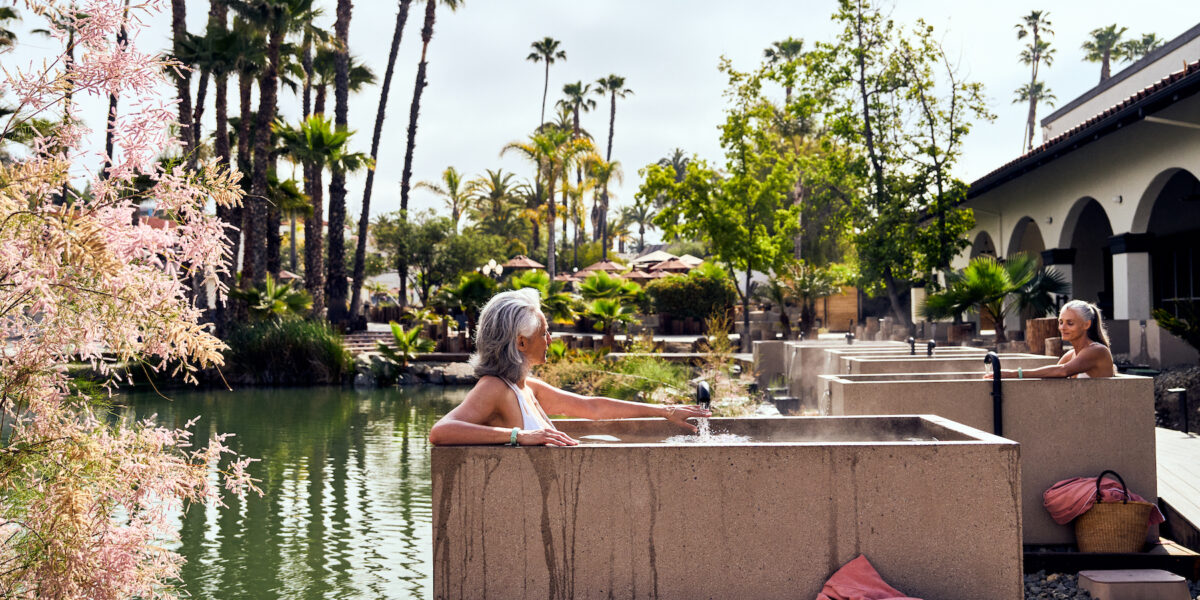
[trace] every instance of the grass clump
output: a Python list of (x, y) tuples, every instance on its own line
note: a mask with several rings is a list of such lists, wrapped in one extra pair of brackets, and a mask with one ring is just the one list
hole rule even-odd
[(323, 322), (289, 319), (280, 321), (266, 321), (245, 324), (232, 331), (227, 340), (230, 349), (226, 352), (226, 374), (241, 383), (273, 385), (316, 384), (337, 384), (354, 371), (353, 357), (345, 348), (341, 337)]

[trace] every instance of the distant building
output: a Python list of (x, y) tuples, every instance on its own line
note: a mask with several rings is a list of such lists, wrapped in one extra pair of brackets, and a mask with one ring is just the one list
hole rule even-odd
[[(1200, 299), (1200, 95), (1200, 24), (1043, 119), (1043, 144), (972, 183), (964, 206), (975, 210), (977, 227), (969, 233), (972, 244), (952, 265), (961, 269), (970, 258), (983, 254), (1004, 257), (1020, 252), (1032, 253), (1064, 274), (1072, 284), (1072, 296), (1099, 304), (1108, 320), (1114, 351), (1156, 366), (1196, 362), (1196, 355), (1186, 344), (1158, 329), (1151, 315), (1153, 308), (1175, 310), (1179, 303)], [(1021, 328), (1020, 317), (1013, 317), (1009, 327)]]

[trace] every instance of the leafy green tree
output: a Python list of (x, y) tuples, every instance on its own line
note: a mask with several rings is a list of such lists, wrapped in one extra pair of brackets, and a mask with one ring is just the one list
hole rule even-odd
[(1083, 43), (1081, 47), (1086, 52), (1084, 60), (1090, 62), (1098, 62), (1101, 64), (1100, 83), (1110, 78), (1110, 64), (1114, 54), (1119, 57), (1121, 52), (1120, 47), (1122, 35), (1127, 31), (1127, 27), (1119, 27), (1116, 23), (1108, 26), (1094, 29), (1089, 34), (1091, 38)]
[[(656, 164), (643, 168), (644, 181), (636, 196), (643, 200), (662, 197), (668, 201), (654, 221), (668, 234), (700, 237), (710, 245), (715, 256), (728, 270), (744, 273), (745, 286), (736, 288), (743, 308), (743, 330), (749, 332), (749, 302), (752, 291), (750, 279), (753, 271), (765, 272), (782, 264), (792, 253), (793, 237), (798, 227), (798, 208), (788, 200), (797, 177), (795, 155), (780, 152), (769, 126), (771, 112), (761, 101), (761, 76), (737, 72), (725, 61), (721, 68), (730, 81), (726, 94), (730, 101), (721, 130), (721, 143), (726, 155), (725, 167), (718, 171), (700, 159), (688, 162), (682, 181), (677, 181), (675, 169)], [(749, 335), (743, 335), (742, 350), (749, 351)]]
[(846, 166), (864, 175), (867, 184), (850, 201), (854, 249), (858, 262), (859, 286), (869, 292), (882, 291), (887, 295), (893, 317), (900, 323), (909, 323), (909, 312), (900, 297), (915, 275), (944, 267), (956, 252), (972, 222), (970, 214), (955, 207), (967, 187), (951, 175), (973, 119), (990, 118), (983, 103), (981, 86), (961, 79), (936, 40), (933, 29), (920, 20), (909, 32), (885, 17), (871, 3), (841, 0), (833, 19), (843, 27), (835, 44), (822, 44), (807, 54), (806, 85), (824, 90), (815, 99), (829, 98), (822, 118), (840, 143), (851, 147), (860, 158)]
[[(418, 290), (422, 303), (427, 305), (429, 293), (434, 284), (434, 278), (430, 276), (437, 268), (438, 245), (453, 234), (453, 225), (449, 218), (435, 216), (431, 213), (425, 213), (412, 220), (399, 213), (390, 213), (379, 217), (372, 231), (378, 246), (398, 272), (405, 273), (410, 268), (416, 272), (420, 285)], [(401, 306), (406, 305), (405, 301), (401, 297)]]
[(1032, 10), (1029, 14), (1023, 17), (1015, 27), (1018, 39), (1031, 38), (1019, 55), (1021, 63), (1030, 67), (1031, 71), (1030, 82), (1017, 89), (1015, 103), (1027, 102), (1029, 106), (1023, 140), (1023, 147), (1025, 151), (1031, 150), (1036, 126), (1036, 110), (1039, 103), (1046, 102), (1052, 107), (1054, 97), (1044, 82), (1038, 80), (1038, 71), (1041, 64), (1048, 66), (1052, 64), (1055, 51), (1044, 37), (1053, 36), (1052, 23), (1048, 20), (1049, 11)]
[(1135, 62), (1163, 45), (1165, 41), (1153, 33), (1142, 34), (1141, 39), (1132, 39), (1121, 42), (1115, 50), (1114, 55), (1122, 62)]

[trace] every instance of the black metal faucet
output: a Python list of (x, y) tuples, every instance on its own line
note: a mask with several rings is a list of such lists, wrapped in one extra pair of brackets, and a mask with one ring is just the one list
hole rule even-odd
[(988, 352), (985, 356), (984, 363), (992, 365), (993, 374), (992, 385), (994, 434), (998, 436), (1003, 436), (1002, 407), (1002, 375), (1001, 362), (999, 356), (994, 352)]
[(931, 358), (934, 354), (934, 351), (937, 345), (935, 340), (931, 339), (927, 343), (927, 356)]
[(711, 409), (711, 390), (707, 381), (700, 381), (697, 385), (695, 394), (696, 404), (705, 409)]
[(910, 346), (910, 355), (915, 355), (915, 338), (911, 336), (907, 338), (907, 342)]
[(847, 332), (846, 336), (845, 336), (847, 344), (852, 344), (855, 338), (855, 334), (852, 332)]

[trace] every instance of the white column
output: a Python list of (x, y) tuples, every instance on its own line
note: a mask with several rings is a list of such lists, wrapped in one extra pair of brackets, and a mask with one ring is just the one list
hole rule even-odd
[(1143, 320), (1150, 319), (1152, 295), (1152, 289), (1150, 256), (1148, 252), (1127, 252), (1112, 255), (1113, 277), (1113, 315), (1115, 319)]

